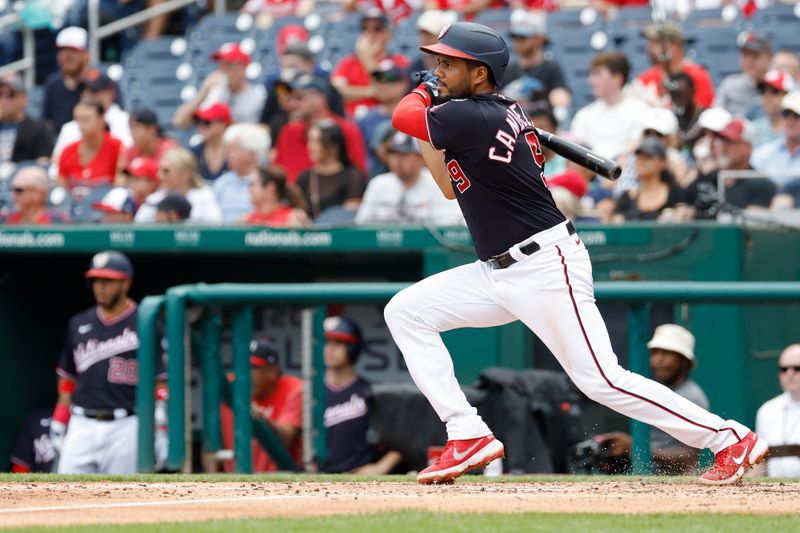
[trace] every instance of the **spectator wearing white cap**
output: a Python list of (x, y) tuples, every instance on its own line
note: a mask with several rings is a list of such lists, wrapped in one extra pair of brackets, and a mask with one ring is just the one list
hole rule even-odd
[(776, 140), (762, 146), (755, 151), (751, 159), (751, 163), (754, 168), (768, 176), (780, 187), (800, 177), (800, 91), (795, 90), (786, 94), (781, 101), (781, 123), (783, 135)]
[(85, 29), (73, 26), (62, 29), (58, 34), (56, 40), (57, 59), (59, 70), (51, 74), (45, 82), (42, 106), (42, 117), (51, 128), (55, 136), (59, 133), (63, 125), (73, 119), (72, 112), (74, 107), (80, 99), (83, 86), (83, 81), (89, 69), (88, 36)]
[[(438, 40), (438, 36), (446, 25), (457, 21), (457, 15), (451, 11), (446, 12), (438, 9), (430, 9), (422, 12), (419, 16), (416, 23), (416, 27), (418, 31), (418, 41), (419, 47), (429, 46), (433, 44)], [(409, 68), (409, 72), (414, 72), (428, 70), (432, 70), (437, 67), (438, 57), (434, 55), (420, 52), (412, 62)]]
[(759, 86), (759, 91), (761, 95), (761, 106), (764, 114), (753, 121), (753, 143), (754, 149), (780, 138), (782, 131), (781, 103), (783, 98), (787, 93), (796, 89), (796, 83), (792, 76), (785, 72), (773, 69), (767, 72)]
[(136, 204), (132, 192), (126, 187), (114, 187), (107, 192), (100, 201), (92, 204), (92, 208), (97, 211), (101, 212), (101, 222), (107, 224), (123, 224), (132, 222), (136, 211)]
[(708, 108), (701, 113), (695, 125), (689, 133), (690, 144), (696, 167), (690, 172), (689, 181), (693, 181), (698, 175), (710, 173), (717, 169), (718, 154), (716, 152), (717, 145), (713, 141), (715, 134), (720, 132), (733, 118), (729, 112), (720, 108)]
[(561, 67), (556, 61), (545, 56), (544, 47), (548, 40), (546, 25), (546, 16), (541, 12), (531, 12), (523, 10), (516, 10), (511, 13), (510, 22), (510, 32), (516, 57), (507, 67), (504, 78), (501, 84), (506, 85), (523, 76), (528, 76), (537, 80), (541, 83), (548, 100), (553, 107), (556, 118), (561, 122), (565, 119), (571, 104), (571, 95)]
[[(688, 400), (706, 409), (710, 407), (706, 395), (697, 383), (690, 378), (690, 373), (696, 365), (695, 350), (695, 337), (684, 327), (674, 324), (664, 324), (657, 327), (652, 338), (647, 344), (650, 351), (650, 368), (653, 379)], [(654, 473), (664, 475), (678, 475), (689, 474), (696, 470), (700, 451), (683, 444), (668, 434), (656, 428), (651, 428), (650, 445)], [(598, 442), (610, 451), (613, 456), (619, 458), (630, 458), (631, 438), (627, 433), (614, 432), (597, 437)]]
[(717, 169), (708, 174), (699, 176), (686, 190), (684, 200), (691, 210), (694, 219), (714, 218), (720, 211), (730, 207), (740, 209), (769, 208), (777, 187), (767, 178), (726, 178), (724, 182), (724, 202), (722, 202), (718, 191), (718, 177), (720, 171), (746, 171), (753, 170), (749, 162), (752, 151), (752, 141), (753, 129), (751, 123), (744, 119), (737, 118), (733, 120), (714, 136), (715, 153), (717, 154)]
[(772, 56), (771, 45), (766, 39), (752, 32), (743, 32), (737, 39), (739, 53), (741, 72), (728, 75), (723, 79), (716, 92), (714, 106), (723, 108), (730, 112), (734, 117), (743, 117), (759, 97), (758, 86), (764, 78), (769, 68), (770, 60)]
[(234, 122), (258, 123), (266, 97), (266, 91), (263, 85), (249, 83), (245, 71), (251, 60), (250, 55), (243, 50), (239, 43), (230, 42), (223, 45), (209, 58), (217, 62), (217, 69), (206, 77), (194, 98), (183, 104), (177, 109), (173, 118), (173, 127), (177, 129), (192, 127), (195, 112), (201, 107), (220, 102), (228, 105)]
[(463, 225), (463, 218), (457, 204), (444, 198), (425, 165), (416, 140), (401, 132), (394, 132), (388, 145), (388, 163), (390, 172), (376, 176), (369, 181), (355, 219), (357, 224), (420, 224), (443, 225)]

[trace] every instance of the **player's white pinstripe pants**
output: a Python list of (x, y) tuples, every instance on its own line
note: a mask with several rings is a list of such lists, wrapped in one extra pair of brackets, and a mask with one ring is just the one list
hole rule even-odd
[(73, 413), (69, 423), (58, 465), (58, 473), (68, 474), (79, 473), (135, 474), (137, 469), (137, 449), (138, 419), (135, 415), (111, 421), (100, 421)]
[(493, 327), (520, 319), (544, 342), (576, 385), (590, 398), (623, 414), (659, 428), (688, 445), (717, 452), (743, 438), (750, 430), (733, 420), (726, 421), (676, 394), (663, 385), (621, 368), (613, 351), (605, 325), (595, 303), (590, 259), (586, 248), (576, 235), (569, 235), (564, 223), (539, 233), (519, 245), (535, 240), (542, 248), (529, 256), (522, 254), (516, 244), (510, 252), (518, 262), (505, 269), (492, 269), (486, 262), (478, 261), (431, 276), (398, 293), (385, 308), (385, 318), (395, 341), (401, 350), (414, 381), (446, 425), (449, 439), (468, 439), (490, 434), (490, 430), (467, 401), (457, 382), (451, 357), (440, 337), (440, 332), (465, 327)]

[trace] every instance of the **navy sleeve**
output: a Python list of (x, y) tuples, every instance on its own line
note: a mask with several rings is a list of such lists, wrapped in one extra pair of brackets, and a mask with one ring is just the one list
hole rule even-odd
[(70, 320), (65, 337), (64, 345), (62, 351), (57, 372), (60, 376), (74, 380), (77, 376), (77, 372), (74, 359), (72, 333), (75, 326), (74, 320)]
[(438, 150), (467, 150), (474, 147), (473, 139), (484, 138), (481, 132), (485, 127), (485, 121), (474, 103), (465, 99), (456, 99), (442, 104), (429, 107), (426, 113), (426, 126), (432, 146)]

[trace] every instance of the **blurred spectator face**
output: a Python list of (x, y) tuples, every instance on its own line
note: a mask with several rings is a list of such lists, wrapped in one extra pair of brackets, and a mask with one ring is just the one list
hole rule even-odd
[(101, 217), (101, 223), (110, 224), (115, 224), (128, 223), (132, 222), (133, 218), (133, 214), (129, 213), (119, 212), (104, 212)]
[(543, 47), (547, 38), (541, 35), (529, 36), (512, 35), (513, 45), (517, 55), (524, 56), (528, 56), (536, 52)]
[(251, 366), (251, 379), (254, 399), (262, 399), (267, 397), (274, 391), (281, 374), (279, 366), (267, 364), (262, 366)]
[(636, 156), (635, 167), (637, 176), (642, 177), (647, 177), (660, 176), (661, 172), (666, 168), (666, 161), (663, 159), (657, 156), (641, 153), (637, 153)]
[(262, 205), (269, 196), (269, 191), (267, 190), (271, 185), (271, 184), (266, 187), (263, 185), (260, 179), (255, 179), (250, 182), (249, 186), (249, 190), (251, 198), (251, 202), (253, 206), (257, 208), (258, 206)]
[(388, 154), (388, 164), (390, 171), (396, 174), (401, 181), (406, 182), (418, 177), (424, 165), (424, 160), (420, 154), (391, 151)]
[(347, 352), (348, 345), (344, 342), (332, 339), (326, 339), (324, 346), (324, 365), (326, 369), (341, 369), (351, 366)]
[(191, 173), (179, 168), (170, 161), (165, 161), (165, 158), (162, 158), (159, 167), (158, 177), (164, 189), (175, 191), (179, 191), (188, 186), (192, 178)]
[(316, 127), (309, 128), (307, 139), (307, 147), (310, 160), (315, 163), (330, 160), (333, 150), (331, 146), (326, 146), (323, 142), (321, 131)]
[(361, 32), (361, 36), (369, 42), (375, 47), (381, 50), (385, 50), (391, 38), (391, 33), (388, 27), (384, 21), (380, 19), (365, 19), (362, 23)]
[(771, 61), (770, 68), (788, 73), (796, 80), (800, 78), (800, 57), (790, 51), (778, 51), (773, 56)]
[(143, 177), (132, 176), (127, 174), (126, 185), (133, 193), (134, 199), (137, 205), (141, 205), (148, 196), (157, 190), (158, 184), (156, 181)]
[(197, 119), (195, 122), (196, 128), (205, 141), (221, 139), (228, 126), (222, 121), (210, 121), (201, 119)]
[(0, 87), (0, 120), (7, 121), (15, 121), (21, 116), (27, 104), (27, 95), (23, 92), (14, 90), (5, 84)]
[(682, 355), (676, 352), (659, 348), (654, 348), (650, 350), (650, 361), (651, 373), (654, 380), (662, 384), (669, 385), (675, 383), (692, 364)]
[(108, 110), (110, 106), (114, 104), (116, 96), (116, 92), (114, 88), (109, 88), (98, 90), (93, 90), (87, 87), (84, 90), (81, 96), (81, 100), (92, 100), (100, 102), (104, 110)]
[(25, 210), (46, 207), (46, 203), (49, 181), (45, 171), (38, 167), (27, 167), (18, 171), (13, 179), (11, 189), (14, 202), (19, 210)]
[(89, 56), (87, 51), (80, 50), (73, 48), (63, 47), (57, 49), (57, 61), (60, 69), (64, 76), (73, 77), (80, 75), (89, 63)]
[(314, 61), (305, 58), (299, 55), (291, 53), (284, 53), (279, 59), (281, 79), (285, 81), (290, 81), (302, 74), (311, 74), (314, 70)]
[(800, 365), (800, 344), (795, 344), (786, 348), (781, 354), (779, 358), (779, 378), (781, 389), (792, 394), (795, 398), (800, 392), (800, 373), (797, 369)]
[(617, 91), (620, 86), (619, 75), (613, 75), (608, 68), (602, 66), (592, 68), (588, 77), (588, 81), (593, 91), (594, 96), (599, 99), (603, 99), (611, 96)]
[(731, 168), (740, 168), (748, 164), (752, 151), (752, 147), (750, 143), (742, 141), (732, 141), (718, 136), (717, 141), (718, 152), (717, 163), (720, 169)]
[(156, 211), (154, 218), (154, 222), (161, 224), (169, 224), (180, 223), (184, 221), (177, 212), (173, 210), (162, 210), (160, 209)]
[(762, 80), (769, 68), (771, 56), (768, 52), (758, 52), (746, 49), (740, 50), (740, 65), (743, 73), (747, 74), (751, 79), (758, 80)]
[(661, 64), (666, 58), (683, 57), (683, 43), (671, 41), (664, 43), (659, 39), (649, 39), (647, 45), (647, 51), (650, 61), (654, 64)]
[(226, 146), (226, 155), (228, 167), (232, 170), (242, 175), (247, 173), (257, 165), (257, 160), (256, 156), (253, 152), (242, 147), (239, 142), (234, 141)]
[(781, 102), (783, 98), (787, 93), (779, 90), (774, 87), (768, 85), (764, 87), (762, 94), (762, 105), (766, 114), (773, 117), (778, 114), (780, 114), (781, 108)]
[(296, 100), (297, 112), (298, 116), (304, 120), (309, 120), (320, 114), (327, 107), (327, 100), (325, 95), (314, 89), (301, 89), (292, 91), (292, 98)]
[(675, 89), (671, 92), (672, 100), (674, 107), (680, 109), (687, 109), (694, 102), (694, 87), (690, 82), (685, 79), (679, 78), (674, 81), (675, 85)]
[(135, 147), (149, 146), (158, 140), (158, 127), (156, 126), (148, 125), (134, 120), (130, 120), (130, 130)]
[(102, 136), (106, 129), (106, 124), (103, 116), (95, 106), (91, 105), (78, 105), (74, 107), (73, 116), (79, 127), (83, 138)]
[(229, 88), (238, 88), (245, 84), (246, 80), (246, 66), (239, 62), (222, 61), (218, 61), (218, 69), (227, 76)]
[(376, 78), (377, 92), (377, 99), (382, 103), (390, 103), (397, 102), (403, 98), (408, 92), (408, 87), (409, 85), (406, 79), (400, 78), (383, 77)]
[(782, 122), (784, 133), (788, 142), (793, 143), (800, 143), (800, 115), (789, 109), (783, 109), (782, 114)]

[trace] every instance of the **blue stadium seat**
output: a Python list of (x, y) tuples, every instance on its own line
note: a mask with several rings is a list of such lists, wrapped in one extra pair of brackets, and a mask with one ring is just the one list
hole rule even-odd
[(547, 21), (547, 26), (550, 36), (559, 35), (559, 38), (566, 32), (578, 29), (589, 29), (595, 31), (603, 29), (605, 23), (601, 15), (595, 11), (595, 18), (588, 24), (584, 24), (582, 20), (582, 13), (587, 9), (593, 8), (583, 8), (581, 9), (560, 9), (548, 14)]
[(628, 38), (633, 35), (638, 35), (641, 30), (653, 24), (649, 7), (640, 7), (629, 7), (618, 10), (615, 17), (609, 20), (607, 26), (608, 31), (615, 39), (624, 38)]
[(699, 29), (722, 27), (739, 27), (743, 17), (739, 16), (732, 21), (727, 21), (722, 18), (722, 10), (719, 8), (712, 8), (708, 9), (696, 9), (689, 12), (682, 26), (689, 31)]
[(800, 55), (800, 20), (796, 26), (781, 26), (770, 28), (766, 34), (772, 45), (773, 51), (784, 49), (790, 50)]
[(498, 8), (496, 9), (487, 9), (477, 13), (474, 21), (492, 28), (500, 34), (507, 34), (510, 28), (510, 23), (511, 11), (507, 8)]
[[(70, 203), (69, 213), (70, 221), (78, 223), (84, 223), (95, 222), (99, 220), (100, 214), (91, 208), (92, 203), (99, 202), (103, 197), (111, 188), (111, 186), (97, 186), (89, 189), (87, 194), (78, 199), (73, 198)], [(75, 192), (77, 188), (72, 190)]]
[(797, 30), (800, 20), (795, 13), (796, 7), (795, 3), (791, 4), (776, 3), (757, 10), (752, 19), (753, 27), (755, 31), (762, 31), (780, 27), (793, 28)]

